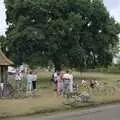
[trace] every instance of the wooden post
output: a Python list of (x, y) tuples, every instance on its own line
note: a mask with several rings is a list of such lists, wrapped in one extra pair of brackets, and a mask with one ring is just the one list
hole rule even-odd
[(1, 82), (4, 83), (4, 79), (3, 75), (4, 71), (4, 67), (2, 65), (1, 67)]
[(8, 74), (7, 69), (8, 71), (8, 66), (5, 66), (4, 69), (5, 72), (4, 73), (5, 78), (4, 79), (6, 84), (8, 81)]
[(0, 67), (0, 84), (1, 82), (1, 65)]

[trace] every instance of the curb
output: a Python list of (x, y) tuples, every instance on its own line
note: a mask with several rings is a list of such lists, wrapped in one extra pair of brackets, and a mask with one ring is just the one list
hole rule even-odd
[(107, 105), (113, 105), (111, 104), (115, 105), (116, 104), (120, 104), (120, 100), (113, 100), (115, 101), (101, 102), (87, 103), (86, 103), (83, 105), (78, 105), (76, 106), (72, 105), (70, 106), (69, 104), (69, 107), (66, 106), (62, 108), (58, 108), (48, 109), (44, 109), (39, 111), (38, 109), (38, 111), (34, 111), (33, 113), (24, 114), (20, 115), (15, 115), (11, 116), (7, 115), (9, 116), (5, 115), (6, 116), (0, 116), (0, 119), (14, 118), (18, 117), (22, 117), (36, 115), (38, 114), (42, 115), (58, 112), (63, 112), (68, 110), (72, 111), (77, 110), (81, 110), (89, 108), (94, 108)]

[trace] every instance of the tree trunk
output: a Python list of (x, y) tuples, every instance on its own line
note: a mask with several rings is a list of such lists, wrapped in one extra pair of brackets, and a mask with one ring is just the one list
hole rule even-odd
[(56, 62), (54, 63), (55, 67), (55, 70), (60, 71), (61, 71), (61, 66), (60, 62)]
[(61, 64), (60, 60), (57, 59), (53, 59), (53, 62), (55, 67), (55, 71), (61, 71)]

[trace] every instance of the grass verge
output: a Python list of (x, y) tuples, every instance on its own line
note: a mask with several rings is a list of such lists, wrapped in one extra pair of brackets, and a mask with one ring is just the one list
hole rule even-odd
[[(72, 104), (64, 104), (64, 99), (61, 97), (50, 97), (47, 93), (47, 96), (42, 96), (35, 98), (30, 97), (32, 98), (13, 100), (1, 100), (0, 103), (0, 119), (14, 117), (25, 116), (37, 114), (43, 114), (57, 112), (59, 112), (66, 111), (71, 110), (69, 111), (78, 109), (80, 110), (86, 108), (95, 107), (103, 105), (110, 104), (120, 103), (120, 97), (119, 95), (109, 96), (96, 96), (95, 95), (96, 99), (94, 102), (86, 103), (82, 103), (80, 102)], [(50, 91), (49, 93), (51, 93)]]

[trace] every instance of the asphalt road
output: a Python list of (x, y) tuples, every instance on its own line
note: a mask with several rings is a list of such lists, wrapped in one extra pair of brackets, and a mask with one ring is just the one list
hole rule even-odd
[(120, 120), (120, 104), (115, 104), (117, 105), (112, 105), (104, 106), (96, 108), (89, 109), (85, 110), (78, 111), (68, 112), (56, 113), (50, 114), (46, 116), (42, 116), (38, 115), (23, 117), (17, 118), (5, 119), (8, 120)]

